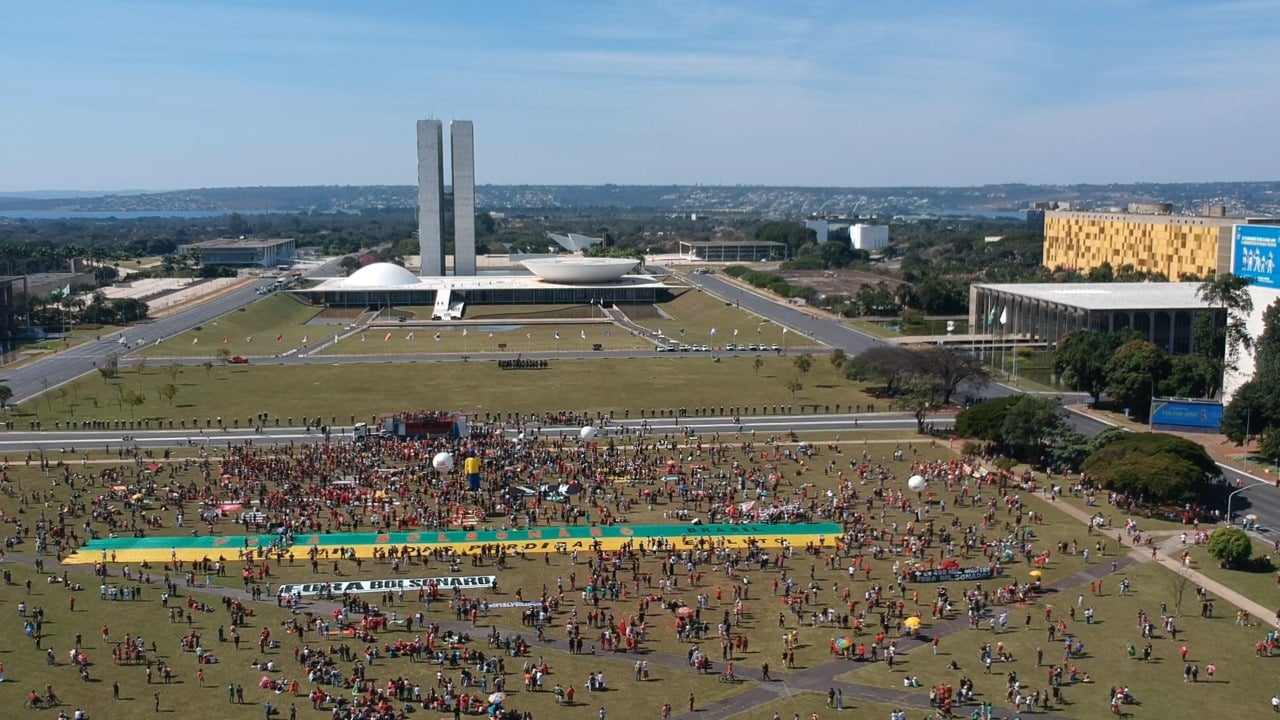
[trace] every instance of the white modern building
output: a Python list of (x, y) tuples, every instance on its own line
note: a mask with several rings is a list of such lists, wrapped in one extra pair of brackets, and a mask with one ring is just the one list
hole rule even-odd
[[(1248, 279), (1250, 283), (1249, 291), (1253, 309), (1246, 319), (1246, 328), (1252, 338), (1259, 338), (1265, 329), (1263, 317), (1267, 309), (1280, 300), (1280, 226), (1240, 224), (1233, 227), (1231, 245), (1231, 272), (1235, 275)], [(1240, 386), (1252, 378), (1256, 368), (1253, 352), (1241, 352), (1237, 362), (1237, 370), (1226, 374), (1223, 384), (1223, 402), (1228, 402)]]
[(191, 255), (198, 252), (201, 264), (212, 266), (245, 267), (261, 267), (272, 268), (282, 264), (291, 264), (295, 258), (296, 242), (291, 238), (252, 238), (240, 237), (214, 239), (182, 245), (178, 248), (179, 255)]
[(567, 251), (573, 253), (578, 253), (583, 252), (593, 246), (603, 244), (603, 238), (588, 236), (576, 233), (558, 234), (560, 233), (548, 233), (547, 236)]
[[(435, 118), (417, 122), (418, 177), (419, 181), (418, 201), (420, 273), (424, 276), (441, 276), (445, 275), (444, 258), (444, 220), (446, 207), (444, 189), (443, 123)], [(454, 275), (472, 275), (476, 274), (475, 217), (474, 127), (471, 121), (458, 120), (450, 123), (453, 215), (454, 225)]]
[(1207, 312), (1222, 313), (1221, 309), (1213, 309), (1197, 294), (1201, 283), (1180, 283), (1051, 283), (973, 284), (970, 289), (970, 329), (974, 335), (1004, 335), (1053, 344), (1069, 333), (1082, 330), (1110, 333), (1130, 329), (1140, 332), (1149, 340), (1172, 354), (1193, 353), (1194, 319), (1197, 314)]
[(827, 220), (806, 220), (804, 224), (805, 228), (815, 231), (815, 239), (818, 244), (824, 244), (828, 241), (831, 227)]
[(433, 306), (432, 319), (453, 320), (463, 318), (466, 305), (549, 304), (652, 304), (670, 299), (670, 287), (651, 276), (631, 273), (637, 268), (638, 260), (613, 258), (551, 257), (522, 261), (529, 274), (511, 273), (489, 275), (420, 277), (400, 266), (389, 263), (376, 263), (365, 266), (348, 277), (323, 278), (315, 287), (290, 290), (295, 294), (315, 304), (339, 307)]
[(853, 249), (873, 252), (881, 250), (887, 247), (889, 243), (889, 230), (887, 226), (857, 223), (849, 227), (850, 242)]

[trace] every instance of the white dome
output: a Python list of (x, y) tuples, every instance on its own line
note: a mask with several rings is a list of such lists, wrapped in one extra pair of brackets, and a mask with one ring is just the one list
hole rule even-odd
[(419, 284), (419, 279), (412, 273), (403, 267), (390, 263), (383, 262), (370, 264), (358, 270), (343, 281), (343, 285), (347, 287), (368, 287), (409, 286)]
[(522, 265), (540, 279), (552, 282), (575, 284), (613, 282), (637, 267), (639, 260), (623, 258), (593, 258), (573, 256), (569, 257), (541, 258), (521, 261)]

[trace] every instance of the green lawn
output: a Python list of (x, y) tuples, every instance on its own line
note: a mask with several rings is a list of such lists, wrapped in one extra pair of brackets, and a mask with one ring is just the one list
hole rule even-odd
[[(127, 364), (116, 379), (108, 381), (94, 374), (21, 406), (14, 415), (19, 422), (38, 419), (46, 423), (70, 419), (171, 419), (214, 418), (244, 418), (266, 411), (273, 416), (328, 416), (365, 418), (372, 414), (414, 408), (449, 408), (472, 411), (537, 412), (563, 409), (619, 412), (681, 407), (760, 406), (815, 404), (845, 407), (872, 403), (861, 385), (848, 382), (820, 357), (814, 361), (811, 372), (800, 379), (804, 387), (792, 395), (785, 384), (798, 376), (792, 358), (767, 356), (714, 359), (708, 355), (677, 355), (664, 358), (552, 360), (546, 370), (499, 370), (494, 361), (397, 363), (287, 366), (260, 364), (201, 367), (165, 365), (156, 360), (142, 366)], [(131, 390), (146, 399), (133, 413), (121, 400)], [(168, 383), (178, 387), (172, 408), (158, 393)]]
[[(722, 346), (727, 343), (759, 343), (797, 346), (817, 344), (810, 340), (787, 333), (785, 338), (781, 327), (703, 292), (688, 290), (677, 295), (672, 301), (653, 306), (669, 318), (632, 316), (634, 322), (655, 332), (660, 331), (666, 336), (681, 342)], [(717, 331), (713, 338), (710, 333), (713, 328)]]
[(255, 357), (275, 355), (303, 344), (304, 337), (312, 341), (343, 327), (326, 325), (308, 326), (307, 323), (321, 311), (320, 307), (306, 304), (288, 293), (275, 293), (238, 311), (223, 316), (203, 326), (198, 330), (191, 330), (166, 339), (160, 344), (146, 348), (142, 353), (149, 357), (207, 357), (214, 360), (222, 349), (234, 355)]
[(346, 337), (322, 350), (323, 355), (359, 355), (393, 353), (399, 354), (504, 352), (511, 353), (591, 350), (594, 344), (601, 344), (604, 350), (654, 349), (655, 345), (605, 321), (594, 323), (552, 323), (520, 324), (518, 320), (478, 326), (377, 327)]
[[(1267, 571), (1229, 570), (1221, 568), (1218, 562), (1209, 556), (1203, 545), (1199, 546), (1188, 545), (1187, 549), (1191, 552), (1192, 567), (1197, 570), (1266, 607), (1275, 608), (1280, 607), (1280, 586), (1277, 582), (1277, 571)], [(1270, 556), (1274, 562), (1278, 559), (1272, 552), (1272, 544), (1251, 537), (1255, 557), (1263, 557)], [(1177, 559), (1181, 554), (1176, 551), (1170, 554)]]
[[(1129, 686), (1142, 705), (1126, 708), (1140, 718), (1206, 717), (1218, 708), (1234, 708), (1250, 717), (1264, 717), (1271, 692), (1275, 658), (1255, 658), (1253, 645), (1265, 635), (1265, 627), (1241, 627), (1234, 625), (1234, 611), (1220, 601), (1217, 619), (1200, 619), (1193, 586), (1185, 592), (1177, 644), (1166, 637), (1153, 638), (1153, 662), (1142, 662), (1140, 653), (1144, 641), (1134, 618), (1143, 609), (1159, 624), (1161, 602), (1173, 609), (1173, 573), (1153, 563), (1145, 563), (1121, 573), (1130, 579), (1133, 588), (1128, 596), (1118, 595), (1119, 575), (1105, 579), (1103, 596), (1091, 597), (1087, 587), (1069, 589), (1027, 607), (996, 608), (1011, 612), (1010, 630), (994, 635), (984, 627), (943, 639), (938, 656), (931, 653), (928, 646), (906, 641), (892, 672), (882, 662), (846, 673), (841, 679), (901, 689), (903, 677), (919, 677), (922, 696), (932, 683), (956, 683), (961, 676), (973, 679), (979, 699), (989, 698), (998, 705), (1004, 704), (1007, 673), (1013, 671), (1032, 688), (1047, 688), (1045, 669), (1035, 667), (1036, 647), (1043, 648), (1045, 665), (1062, 662), (1062, 643), (1047, 641), (1043, 605), (1052, 604), (1055, 618), (1065, 617), (1079, 594), (1085, 594), (1084, 606), (1095, 608), (1095, 624), (1068, 620), (1068, 630), (1084, 642), (1086, 655), (1070, 661), (1095, 681), (1063, 688), (1066, 705), (1055, 705), (1053, 712), (1081, 718), (1107, 717), (1108, 687), (1119, 682)], [(1001, 642), (1015, 657), (1014, 663), (993, 662), (992, 674), (986, 674), (977, 658), (980, 644)], [(1184, 643), (1189, 649), (1188, 659), (1201, 667), (1200, 683), (1184, 684), (1178, 650)], [(1210, 683), (1203, 669), (1211, 661), (1220, 671)], [(1125, 645), (1132, 641), (1140, 652), (1136, 660), (1128, 657)], [(960, 670), (948, 670), (946, 664), (956, 660)]]

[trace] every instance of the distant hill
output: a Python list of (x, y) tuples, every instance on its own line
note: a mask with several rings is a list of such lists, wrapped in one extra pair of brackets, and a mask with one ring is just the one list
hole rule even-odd
[[(1280, 215), (1280, 182), (1208, 182), (1175, 184), (1147, 183), (1096, 185), (1034, 185), (1012, 184), (965, 187), (835, 187), (563, 185), (484, 185), (476, 188), (480, 208), (510, 212), (613, 208), (682, 212), (739, 212), (769, 216), (845, 215), (855, 213), (881, 215), (934, 215), (964, 212), (1020, 211), (1038, 201), (1057, 201), (1088, 209), (1106, 209), (1140, 201), (1173, 202), (1176, 213), (1197, 212), (1207, 203), (1226, 205), (1231, 215)], [(417, 189), (411, 186), (301, 186), (273, 187), (208, 188), (154, 193), (122, 193), (87, 195), (75, 192), (40, 191), (0, 194), (0, 211), (91, 212), (318, 212), (358, 212), (369, 209), (415, 207)]]

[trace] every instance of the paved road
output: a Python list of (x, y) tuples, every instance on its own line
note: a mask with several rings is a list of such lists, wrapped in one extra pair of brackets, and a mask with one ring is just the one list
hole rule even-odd
[[(270, 284), (274, 279), (265, 276), (236, 290), (194, 304), (180, 311), (130, 327), (99, 340), (91, 341), (10, 370), (0, 369), (0, 382), (9, 386), (13, 392), (12, 404), (20, 403), (48, 390), (69, 382), (101, 366), (109, 354), (122, 355), (134, 349), (145, 347), (195, 327), (212, 321), (262, 298), (256, 291)], [(308, 275), (333, 274), (336, 260), (306, 271)]]
[[(51, 455), (82, 453), (89, 450), (114, 449), (122, 445), (155, 448), (234, 443), (252, 439), (257, 443), (315, 442), (323, 437), (318, 433), (298, 427), (266, 428), (261, 434), (245, 429), (103, 431), (14, 431), (0, 434), (0, 453), (40, 449)], [(915, 418), (903, 413), (846, 413), (813, 415), (765, 415), (742, 417), (739, 425), (730, 417), (624, 419), (606, 424), (601, 430), (600, 440), (619, 435), (623, 429), (652, 435), (675, 434), (690, 430), (699, 433), (733, 433), (738, 431), (768, 435), (796, 432), (840, 433), (860, 429), (889, 430), (915, 430)], [(581, 428), (574, 426), (543, 426), (543, 436), (575, 436)], [(951, 424), (953, 417), (942, 415), (928, 419), (939, 427)], [(350, 426), (342, 426), (332, 433), (334, 440), (350, 436)]]

